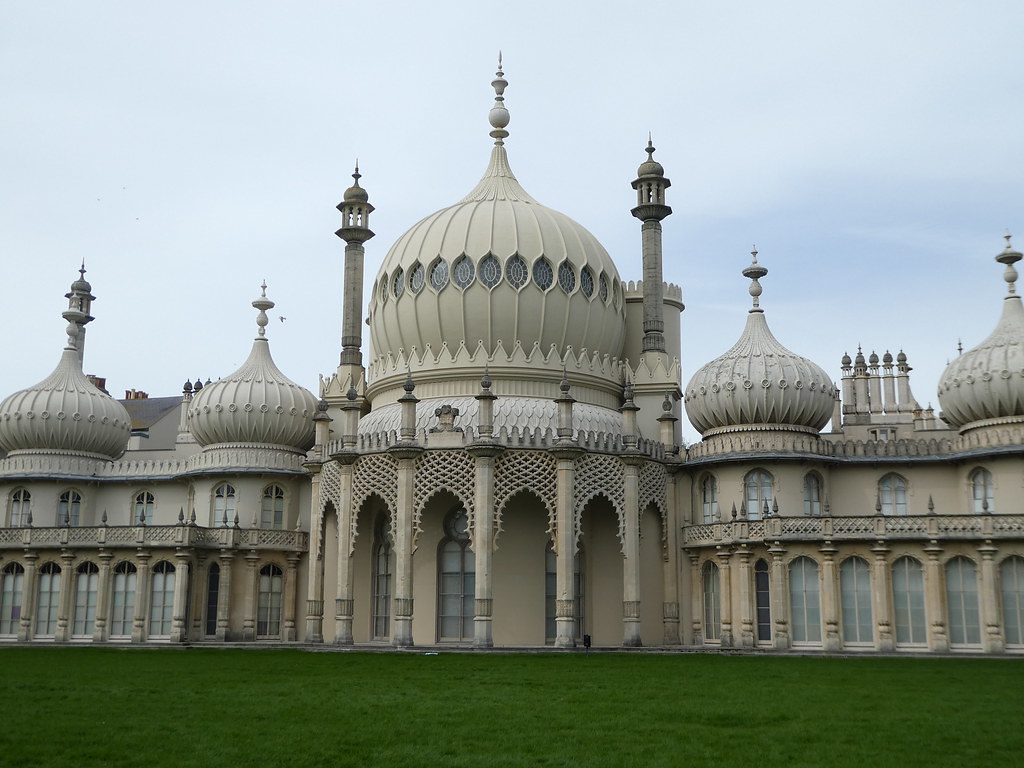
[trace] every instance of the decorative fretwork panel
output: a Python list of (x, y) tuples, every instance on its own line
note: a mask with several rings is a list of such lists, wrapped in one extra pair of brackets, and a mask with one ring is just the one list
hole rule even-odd
[(458, 498), (466, 511), (470, 528), (470, 536), (473, 532), (475, 519), (474, 508), (475, 462), (472, 456), (465, 451), (434, 450), (424, 452), (415, 461), (413, 537), (414, 548), (421, 532), (421, 517), (423, 509), (430, 498), (439, 491), (446, 490)]
[(541, 451), (507, 451), (498, 457), (495, 464), (494, 497), (495, 521), (495, 539), (501, 533), (504, 509), (512, 497), (521, 491), (528, 490), (539, 497), (548, 514), (548, 536), (555, 540), (557, 497), (557, 461), (551, 454)]
[(604, 495), (612, 504), (618, 517), (618, 534), (620, 546), (624, 548), (625, 536), (624, 467), (619, 459), (612, 456), (597, 454), (590, 454), (576, 461), (574, 504), (573, 508), (574, 546), (578, 546), (581, 529), (582, 512), (587, 503), (599, 495)]
[(340, 491), (340, 481), (341, 473), (339, 464), (334, 461), (330, 461), (323, 464), (320, 474), (320, 491), (321, 495), (320, 504), (320, 508), (321, 514), (329, 502), (334, 506), (335, 510), (340, 510), (341, 506)]
[(354, 550), (357, 533), (358, 511), (371, 495), (376, 494), (382, 498), (387, 506), (391, 522), (391, 530), (392, 540), (395, 540), (397, 523), (397, 500), (398, 490), (397, 467), (392, 457), (386, 454), (371, 454), (359, 458), (354, 466), (352, 504), (350, 518), (350, 543)]
[(649, 461), (644, 464), (640, 470), (639, 477), (639, 508), (641, 512), (653, 503), (658, 509), (661, 526), (661, 541), (663, 558), (668, 559), (668, 518), (667, 489), (668, 477), (664, 465)]

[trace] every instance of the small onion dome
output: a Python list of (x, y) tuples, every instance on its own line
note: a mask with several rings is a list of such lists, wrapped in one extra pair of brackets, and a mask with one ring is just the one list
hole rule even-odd
[(869, 357), (869, 365), (873, 367), (877, 367), (879, 363), (879, 357), (876, 352), (873, 351)]
[(1008, 294), (1004, 300), (1002, 314), (994, 330), (981, 344), (959, 356), (948, 365), (940, 378), (938, 395), (944, 418), (954, 427), (960, 427), (984, 420), (997, 419), (1024, 420), (1024, 307), (1014, 288), (1018, 273), (1012, 264), (1021, 259), (1021, 254), (1013, 250), (1007, 235), (1007, 247), (996, 259), (1007, 266), (1003, 277), (1009, 286)]
[(637, 173), (638, 178), (664, 177), (664, 168), (659, 162), (653, 159), (653, 153), (655, 149), (650, 137), (646, 151), (648, 154), (648, 159), (643, 162), (638, 168)]
[(64, 351), (57, 367), (52, 374), (39, 384), (11, 395), (0, 404), (0, 447), (9, 453), (56, 453), (86, 455), (96, 458), (115, 459), (125, 452), (130, 434), (131, 420), (123, 405), (94, 386), (84, 375), (78, 350), (68, 346)]
[(768, 271), (757, 263), (754, 250), (754, 262), (743, 274), (753, 280), (749, 291), (754, 298), (754, 308), (749, 311), (746, 327), (737, 343), (723, 355), (700, 368), (687, 385), (684, 398), (687, 415), (694, 427), (706, 437), (720, 431), (730, 431), (755, 426), (798, 431), (817, 432), (830, 420), (834, 403), (834, 388), (827, 373), (814, 363), (786, 349), (771, 333), (757, 299), (762, 290), (757, 280)]
[(852, 360), (848, 353), (844, 353), (841, 360), (841, 364), (844, 368), (852, 366)]
[(313, 417), (317, 407), (317, 400), (312, 393), (287, 378), (274, 363), (264, 329), (267, 322), (266, 310), (275, 305), (266, 297), (264, 284), (262, 296), (252, 303), (260, 311), (257, 321), (260, 328), (248, 358), (236, 372), (216, 382), (208, 384), (196, 393), (189, 408), (190, 429), (199, 444), (206, 446), (225, 443), (254, 443), (277, 446), (294, 451), (307, 451), (314, 443)]
[(893, 357), (891, 353), (887, 350), (884, 354), (882, 360), (883, 364), (887, 366), (891, 366), (893, 362)]
[(352, 174), (354, 179), (354, 184), (345, 191), (343, 199), (345, 203), (364, 203), (368, 201), (368, 194), (366, 190), (360, 187), (359, 182), (360, 174), (358, 168), (358, 164), (356, 164), (354, 173)]

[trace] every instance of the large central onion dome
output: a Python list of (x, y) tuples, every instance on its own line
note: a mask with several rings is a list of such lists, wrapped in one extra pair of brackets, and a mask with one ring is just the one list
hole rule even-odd
[(312, 393), (292, 381), (279, 370), (271, 356), (265, 330), (268, 320), (266, 311), (275, 305), (267, 297), (264, 283), (261, 296), (252, 303), (259, 312), (257, 319), (259, 334), (255, 340), (249, 357), (237, 371), (204, 388), (193, 400), (189, 409), (189, 428), (203, 448), (217, 445), (251, 445), (268, 446), (295, 453), (306, 452), (314, 443), (313, 418), (318, 403)]
[(694, 374), (685, 390), (685, 406), (689, 420), (704, 438), (717, 433), (756, 428), (818, 433), (826, 425), (833, 411), (835, 389), (825, 371), (813, 362), (788, 350), (771, 334), (758, 298), (763, 290), (758, 279), (767, 275), (767, 269), (757, 263), (756, 250), (752, 253), (753, 263), (742, 273), (752, 281), (749, 291), (753, 299), (753, 307), (749, 312), (746, 326), (738, 342), (723, 355), (705, 365)]
[(568, 350), (620, 357), (625, 333), (625, 314), (619, 275), (608, 253), (591, 233), (570, 218), (537, 202), (524, 190), (511, 171), (503, 141), (509, 119), (503, 95), (507, 83), (500, 68), (493, 83), (497, 96), (489, 118), (495, 143), (486, 173), (476, 187), (462, 200), (423, 219), (397, 240), (386, 256), (377, 277), (370, 303), (370, 328), (373, 359), (412, 357), (439, 358), (444, 346), (454, 355), (463, 343), (471, 353), (482, 343), (487, 355), (493, 354), (499, 342), (508, 355), (518, 343), (528, 355), (536, 345), (546, 357), (553, 346), (560, 357)]
[(1013, 265), (1022, 258), (1022, 253), (1013, 250), (1008, 234), (1005, 250), (995, 258), (1006, 266), (1003, 279), (1008, 283), (1008, 294), (1004, 300), (1002, 315), (995, 329), (981, 344), (958, 357), (948, 365), (939, 382), (938, 392), (943, 418), (955, 427), (961, 428), (985, 425), (993, 420), (997, 423), (1024, 421), (1024, 306), (1014, 286), (1019, 274)]

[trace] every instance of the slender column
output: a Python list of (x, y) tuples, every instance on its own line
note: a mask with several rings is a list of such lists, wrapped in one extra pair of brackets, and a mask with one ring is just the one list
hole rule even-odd
[(662, 231), (661, 220), (671, 214), (672, 209), (665, 204), (665, 190), (672, 184), (664, 175), (662, 166), (653, 160), (654, 146), (649, 140), (647, 149), (648, 159), (638, 168), (638, 178), (631, 183), (637, 194), (637, 207), (631, 210), (632, 215), (642, 221), (641, 238), (642, 243), (644, 330), (643, 351), (665, 352), (663, 312), (662, 251)]
[(60, 590), (59, 594), (57, 626), (54, 635), (54, 642), (65, 642), (69, 640), (71, 635), (71, 618), (73, 611), (73, 598), (76, 586), (75, 579), (76, 575), (73, 566), (75, 554), (66, 550), (60, 555), (62, 560)]
[(876, 645), (878, 650), (884, 652), (891, 652), (894, 648), (891, 573), (887, 558), (890, 548), (881, 541), (877, 541), (871, 548), (874, 554), (873, 583), (873, 608), (875, 616), (876, 630)]
[(998, 587), (994, 559), (997, 549), (989, 539), (977, 547), (981, 558), (981, 566), (979, 570), (979, 585), (981, 614), (980, 618), (984, 634), (982, 641), (986, 652), (993, 653), (1002, 653), (1005, 649), (1005, 640), (999, 620), (998, 601), (997, 591)]
[(945, 602), (943, 593), (944, 581), (939, 557), (944, 549), (933, 539), (924, 548), (927, 558), (925, 578), (925, 585), (927, 612), (927, 619), (929, 623), (929, 647), (931, 651), (946, 652), (949, 647), (945, 616)]
[(777, 542), (769, 547), (768, 551), (772, 558), (771, 567), (770, 597), (772, 614), (775, 626), (774, 637), (774, 647), (778, 649), (788, 649), (790, 645), (788, 614), (787, 587), (786, 569), (783, 559), (786, 550)]
[(733, 553), (729, 550), (722, 548), (717, 551), (716, 555), (720, 562), (720, 591), (721, 631), (720, 639), (721, 647), (725, 648), (734, 646), (732, 608), (732, 586), (730, 560)]
[(364, 248), (363, 243), (375, 235), (368, 227), (369, 214), (375, 209), (369, 204), (367, 193), (359, 185), (360, 174), (357, 167), (353, 175), (354, 185), (345, 192), (343, 201), (337, 207), (342, 215), (342, 226), (335, 234), (346, 241), (341, 365), (362, 366), (361, 346), (361, 324)]
[(741, 624), (739, 645), (743, 648), (751, 648), (755, 646), (753, 611), (753, 601), (751, 589), (752, 579), (750, 560), (752, 554), (746, 545), (741, 545), (737, 552), (739, 563), (738, 573), (739, 585), (740, 620)]
[(150, 598), (149, 577), (149, 561), (152, 555), (147, 551), (139, 549), (137, 555), (138, 562), (136, 583), (135, 614), (133, 618), (133, 625), (131, 642), (136, 643), (144, 642), (147, 636), (147, 619), (149, 611)]
[(216, 637), (218, 641), (224, 642), (231, 639), (230, 619), (232, 602), (232, 568), (235, 555), (233, 551), (222, 549), (219, 554), (220, 564), (220, 569), (218, 589), (218, 603)]
[(691, 607), (692, 641), (693, 645), (699, 646), (704, 644), (703, 617), (703, 588), (699, 563), (700, 557), (699, 551), (691, 550), (687, 552), (691, 565)]
[(105, 642), (109, 636), (109, 613), (111, 586), (111, 566), (112, 552), (101, 550), (98, 554), (100, 561), (98, 578), (96, 612), (93, 633), (93, 642)]
[(624, 469), (624, 483), (625, 517), (623, 551), (623, 645), (627, 647), (637, 647), (642, 646), (640, 618), (640, 530), (639, 507), (639, 469), (644, 460), (641, 456), (628, 455), (623, 457)]
[(838, 550), (830, 541), (826, 541), (818, 548), (823, 557), (821, 573), (821, 603), (822, 617), (825, 625), (824, 650), (832, 652), (839, 651), (841, 647), (841, 642), (839, 630), (837, 580), (837, 572), (835, 560), (835, 556)]
[(37, 566), (38, 554), (30, 550), (25, 550), (24, 556), (25, 564), (22, 599), (22, 609), (18, 637), (19, 641), (25, 642), (31, 639), (32, 633), (33, 621), (37, 599)]
[[(321, 465), (312, 463), (306, 465), (312, 473), (311, 489), (310, 543), (307, 578), (305, 629), (305, 641), (311, 643), (323, 643), (324, 577), (324, 562), (323, 555), (325, 530), (322, 498), (321, 494), (322, 484)], [(323, 441), (318, 437), (317, 443), (323, 449)]]
[(337, 645), (353, 645), (354, 585), (352, 523), (357, 511), (353, 509), (352, 494), (356, 454), (347, 454), (343, 456), (336, 456), (339, 460), (340, 475), (339, 490), (341, 508), (337, 512), (337, 569), (335, 591), (335, 635), (333, 643)]
[(284, 594), (283, 617), (283, 630), (281, 639), (285, 642), (295, 642), (297, 638), (296, 618), (297, 594), (299, 586), (297, 576), (297, 566), (299, 555), (295, 553), (287, 553), (287, 564), (283, 587)]
[(556, 512), (556, 633), (555, 646), (562, 648), (575, 648), (575, 629), (576, 599), (574, 577), (574, 566), (578, 540), (573, 512), (575, 475), (575, 459), (583, 453), (580, 449), (565, 447), (553, 451), (557, 461)]
[(182, 643), (188, 640), (188, 597), (190, 586), (190, 572), (191, 552), (186, 548), (178, 548), (176, 552), (175, 579), (172, 610), (172, 626), (170, 636), (170, 643)]
[(485, 444), (472, 446), (468, 449), (475, 459), (475, 488), (473, 532), (473, 544), (475, 568), (475, 590), (474, 647), (488, 648), (493, 646), (492, 626), (493, 594), (494, 511), (494, 457), (500, 451), (499, 447)]
[(678, 544), (679, 526), (675, 523), (682, 518), (678, 513), (677, 500), (677, 476), (671, 473), (668, 478), (667, 497), (667, 508), (664, 512), (668, 520), (662, 520), (666, 539), (664, 543), (662, 576), (664, 601), (662, 610), (663, 616), (663, 644), (668, 645), (677, 645), (681, 644), (679, 595), (680, 591), (680, 579), (678, 555), (679, 551)]
[(205, 552), (196, 553), (194, 574), (190, 578), (189, 590), (190, 590), (188, 625), (186, 640), (202, 639), (204, 632), (204, 626), (209, 578), (209, 561)]
[(397, 647), (408, 647), (414, 644), (412, 630), (413, 608), (413, 572), (414, 500), (415, 459), (423, 450), (417, 447), (408, 447), (391, 452), (398, 462), (398, 504), (395, 542), (396, 556), (396, 579), (394, 603), (392, 644)]
[(257, 636), (256, 625), (257, 618), (258, 586), (258, 574), (259, 554), (254, 550), (250, 550), (245, 556), (246, 565), (245, 580), (245, 593), (244, 604), (245, 612), (243, 617), (242, 640), (248, 642), (255, 641)]

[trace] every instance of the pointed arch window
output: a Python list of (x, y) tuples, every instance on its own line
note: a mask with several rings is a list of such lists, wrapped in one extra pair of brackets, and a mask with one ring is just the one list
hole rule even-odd
[(535, 284), (539, 287), (541, 291), (546, 291), (552, 286), (554, 278), (553, 270), (549, 261), (542, 257), (533, 264), (533, 279)]
[(765, 559), (758, 559), (754, 566), (755, 588), (755, 600), (757, 631), (757, 639), (759, 643), (768, 643), (772, 640), (771, 628), (772, 624), (771, 619), (769, 567)]
[(72, 635), (79, 637), (86, 637), (92, 634), (94, 628), (98, 588), (99, 570), (95, 563), (89, 562), (83, 562), (77, 569), (77, 580), (75, 610)]
[(153, 523), (154, 516), (155, 498), (153, 494), (147, 491), (143, 491), (136, 494), (133, 501), (133, 524), (138, 525), (145, 525)]
[(821, 501), (822, 491), (822, 485), (820, 476), (813, 472), (805, 474), (803, 485), (803, 494), (804, 514), (807, 516), (820, 516), (822, 509)]
[(975, 564), (966, 557), (956, 556), (946, 563), (945, 574), (950, 644), (956, 646), (980, 646), (981, 639), (979, 599), (977, 576)]
[(375, 525), (373, 556), (373, 601), (372, 634), (374, 640), (382, 640), (388, 638), (390, 633), (391, 606), (395, 557), (390, 535), (390, 517), (386, 514), (380, 514)]
[(872, 644), (874, 637), (874, 630), (872, 616), (872, 602), (870, 566), (864, 559), (856, 556), (845, 559), (840, 566), (840, 583), (843, 639), (845, 644)]
[(0, 572), (0, 624), (0, 636), (12, 637), (17, 636), (20, 624), (24, 583), (24, 567), (18, 563), (9, 563)]
[(878, 494), (879, 511), (885, 516), (905, 516), (907, 512), (907, 486), (906, 481), (902, 476), (895, 474), (887, 474), (879, 481)]
[(572, 266), (568, 261), (564, 261), (559, 265), (558, 272), (558, 280), (560, 288), (567, 294), (571, 294), (576, 286), (576, 276)]
[(983, 467), (973, 470), (970, 477), (972, 489), (972, 510), (975, 514), (994, 513), (994, 497), (993, 480), (991, 472)]
[(922, 645), (926, 643), (925, 607), (923, 569), (920, 561), (908, 556), (904, 556), (895, 561), (892, 566), (892, 584), (896, 639), (898, 645)]
[(58, 525), (63, 525), (78, 526), (80, 521), (80, 512), (82, 497), (76, 490), (65, 490), (60, 494), (58, 502), (58, 515), (57, 519)]
[(115, 567), (112, 588), (112, 602), (110, 632), (111, 637), (127, 637), (131, 636), (134, 616), (137, 570), (133, 562), (123, 561)]
[(164, 637), (169, 636), (172, 628), (174, 590), (176, 573), (174, 565), (167, 561), (161, 561), (153, 568), (150, 598), (150, 613), (149, 636)]
[(417, 262), (410, 271), (409, 280), (409, 288), (413, 294), (419, 294), (423, 289), (425, 282), (425, 270), (422, 264)]
[(398, 268), (393, 274), (392, 279), (392, 290), (396, 299), (400, 297), (404, 291), (405, 281), (404, 272), (402, 268)]
[(524, 259), (517, 254), (506, 262), (505, 272), (506, 278), (512, 287), (517, 290), (525, 286), (529, 278), (529, 269)]
[[(1000, 588), (1002, 604), (1002, 613), (1005, 637), (1005, 641), (1008, 646), (1019, 647), (1024, 646), (1024, 557), (1016, 556), (1009, 556), (1000, 565)], [(0, 621), (7, 616), (5, 612)]]
[(457, 287), (464, 290), (472, 283), (475, 276), (475, 268), (473, 263), (468, 256), (463, 255), (454, 264), (452, 270), (452, 278)]
[(17, 488), (11, 494), (11, 501), (10, 524), (13, 527), (26, 525), (30, 522), (31, 494), (26, 488)]
[(282, 530), (284, 526), (285, 493), (281, 486), (274, 484), (266, 487), (263, 491), (261, 505), (261, 527), (265, 529)]
[(754, 470), (745, 477), (745, 497), (747, 520), (759, 520), (771, 510), (773, 501), (773, 478), (769, 473), (763, 470)]
[(719, 521), (718, 490), (716, 478), (712, 475), (708, 474), (703, 479), (701, 485), (702, 507), (702, 522), (705, 524), (711, 524)]
[(472, 639), (474, 634), (475, 562), (468, 533), (468, 516), (464, 509), (458, 509), (448, 514), (444, 524), (446, 536), (439, 546), (438, 561), (439, 572), (438, 581), (438, 640), (443, 641), (463, 641)]
[(480, 265), (479, 272), (481, 281), (488, 289), (492, 289), (498, 285), (502, 278), (502, 271), (501, 264), (495, 256), (489, 254), (483, 260)]
[(603, 272), (599, 275), (598, 288), (598, 293), (599, 297), (603, 302), (607, 303), (609, 295), (608, 280)]
[(801, 556), (796, 558), (790, 563), (789, 574), (792, 636), (794, 643), (821, 643), (821, 624), (819, 571), (817, 563), (809, 557)]
[(257, 624), (257, 636), (271, 638), (280, 637), (283, 596), (283, 573), (280, 567), (273, 564), (262, 566), (260, 573), (259, 596)]
[(580, 272), (580, 287), (583, 294), (588, 299), (592, 297), (594, 292), (594, 278), (592, 270), (588, 267), (584, 266)]
[(39, 571), (38, 581), (35, 636), (50, 637), (54, 635), (57, 626), (61, 577), (61, 568), (55, 562), (46, 562)]
[(236, 493), (233, 485), (226, 483), (221, 483), (214, 488), (213, 503), (213, 521), (214, 527), (229, 527), (235, 519), (236, 511)]
[(707, 561), (703, 567), (702, 576), (703, 595), (704, 601), (703, 610), (705, 641), (719, 641), (721, 637), (720, 575), (717, 565)]
[(430, 270), (430, 284), (436, 290), (440, 291), (447, 285), (449, 278), (449, 270), (447, 262), (442, 259), (438, 259), (432, 266)]

